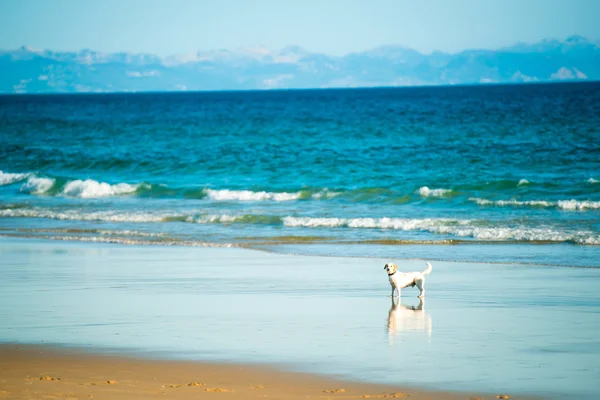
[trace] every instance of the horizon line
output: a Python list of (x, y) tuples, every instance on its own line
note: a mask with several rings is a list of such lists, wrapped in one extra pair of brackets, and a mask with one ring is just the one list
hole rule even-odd
[(210, 90), (154, 90), (124, 91), (86, 92), (34, 92), (30, 93), (16, 92), (0, 92), (0, 97), (19, 96), (66, 96), (75, 95), (80, 96), (125, 95), (148, 94), (180, 94), (215, 93), (258, 92), (256, 93), (277, 92), (304, 91), (338, 91), (361, 90), (381, 90), (424, 89), (456, 88), (473, 87), (524, 86), (563, 85), (575, 85), (596, 84), (600, 84), (600, 79), (586, 79), (584, 80), (537, 81), (525, 82), (497, 82), (475, 83), (441, 84), (404, 86), (375, 86), (353, 87), (330, 87), (298, 88), (275, 88), (253, 89), (232, 89)]

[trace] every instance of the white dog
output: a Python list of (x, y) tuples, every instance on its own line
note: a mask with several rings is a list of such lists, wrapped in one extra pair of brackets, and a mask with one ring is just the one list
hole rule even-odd
[(422, 272), (414, 272), (402, 273), (397, 271), (398, 267), (393, 263), (389, 263), (384, 265), (384, 269), (387, 271), (392, 290), (392, 297), (394, 297), (394, 291), (397, 290), (399, 298), (401, 295), (401, 289), (408, 287), (412, 287), (417, 286), (420, 291), (419, 298), (423, 298), (425, 293), (424, 286), (424, 280), (426, 275), (427, 275), (432, 271), (432, 267), (430, 263), (426, 263), (427, 269)]

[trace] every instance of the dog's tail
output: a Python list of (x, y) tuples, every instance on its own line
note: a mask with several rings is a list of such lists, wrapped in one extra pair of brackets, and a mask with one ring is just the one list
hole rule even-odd
[(422, 272), (422, 275), (428, 275), (432, 270), (432, 265), (430, 263), (426, 263), (427, 267), (427, 269)]

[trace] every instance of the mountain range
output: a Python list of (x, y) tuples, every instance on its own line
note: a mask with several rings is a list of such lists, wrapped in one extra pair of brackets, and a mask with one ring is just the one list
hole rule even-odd
[(298, 46), (290, 46), (277, 51), (260, 48), (253, 48), (236, 51), (225, 50), (201, 51), (191, 54), (161, 57), (152, 54), (99, 52), (87, 49), (76, 52), (64, 52), (34, 49), (24, 46), (16, 50), (0, 51), (0, 93), (44, 93), (231, 90), (310, 88), (329, 88), (436, 85), (539, 82), (573, 80), (600, 80), (600, 42), (580, 36), (571, 36), (564, 40), (546, 39), (534, 44), (519, 43), (509, 47), (492, 50), (479, 49), (467, 50), (452, 54), (438, 51), (428, 54), (401, 46), (383, 46), (367, 51), (335, 56), (311, 52)]

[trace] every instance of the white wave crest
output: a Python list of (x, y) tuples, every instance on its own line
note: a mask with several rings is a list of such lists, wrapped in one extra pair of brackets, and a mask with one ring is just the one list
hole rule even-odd
[(562, 200), (557, 202), (557, 206), (561, 209), (568, 210), (575, 210), (596, 209), (600, 209), (600, 201), (588, 201), (566, 200)]
[(33, 194), (42, 194), (48, 192), (54, 185), (56, 181), (52, 178), (48, 178), (33, 176), (29, 176), (26, 183), (22, 185), (20, 191)]
[(27, 178), (32, 174), (28, 173), (10, 173), (4, 172), (0, 170), (0, 186), (9, 185), (23, 180)]
[(15, 217), (38, 218), (61, 220), (86, 221), (126, 222), (146, 223), (147, 222), (163, 222), (166, 218), (175, 217), (172, 215), (168, 215), (145, 213), (126, 213), (104, 212), (94, 212), (84, 213), (73, 210), (62, 211), (57, 211), (49, 209), (39, 208), (33, 208), (29, 209), (23, 208), (17, 208), (15, 209), (6, 209), (0, 210), (0, 217)]
[(479, 198), (469, 198), (469, 201), (475, 202), (479, 205), (484, 206), (502, 206), (500, 207), (509, 206), (521, 206), (544, 207), (555, 207), (557, 203), (548, 201), (541, 200), (521, 201), (515, 199), (507, 200), (491, 200)]
[(575, 243), (582, 245), (600, 245), (600, 236), (591, 236), (589, 237), (584, 237), (574, 240)]
[(327, 189), (323, 189), (323, 190), (317, 193), (311, 194), (311, 198), (316, 200), (327, 199), (335, 197), (340, 195), (342, 193), (340, 192), (334, 192), (330, 191)]
[(599, 183), (600, 181), (593, 178), (589, 178), (587, 182), (591, 184)]
[(125, 236), (129, 236), (150, 237), (162, 237), (166, 235), (163, 233), (159, 233), (147, 232), (132, 230), (107, 230), (101, 229), (96, 232), (101, 235), (116, 236), (124, 235)]
[(529, 181), (525, 179), (521, 179), (518, 184), (517, 186), (518, 186), (521, 187), (519, 186), (529, 185), (530, 183)]
[(104, 197), (121, 195), (133, 193), (139, 188), (141, 184), (137, 184), (133, 185), (125, 183), (121, 183), (112, 185), (104, 182), (98, 182), (94, 180), (89, 179), (85, 180), (76, 180), (68, 182), (62, 190), (62, 194), (69, 197), (92, 198)]
[(452, 190), (450, 189), (445, 189), (441, 188), (435, 189), (431, 189), (426, 186), (422, 186), (418, 191), (419, 194), (423, 197), (442, 197), (452, 192)]
[(488, 241), (524, 241), (547, 242), (573, 242), (579, 244), (595, 245), (600, 244), (600, 235), (590, 231), (559, 231), (549, 228), (515, 227), (516, 228), (502, 227), (486, 227), (464, 226), (438, 226), (428, 231), (433, 233), (444, 234), (448, 234), (461, 237), (470, 237), (477, 240)]
[(186, 222), (192, 222), (201, 224), (222, 223), (230, 223), (234, 222), (240, 218), (236, 216), (226, 215), (204, 215), (197, 217), (190, 217), (186, 218)]
[(221, 190), (205, 189), (205, 193), (209, 199), (217, 201), (264, 201), (268, 200), (281, 201), (290, 201), (299, 199), (301, 196), (301, 192), (292, 193), (280, 192), (282, 193), (264, 192), (266, 191), (259, 192), (255, 192), (247, 190), (231, 190), (225, 189)]
[(548, 228), (518, 227), (493, 227), (477, 226), (477, 221), (469, 220), (439, 219), (417, 219), (383, 218), (376, 219), (370, 218), (357, 218), (353, 219), (335, 218), (283, 217), (284, 225), (289, 227), (332, 228), (340, 227), (392, 229), (407, 231), (424, 231), (437, 234), (450, 235), (461, 237), (468, 237), (483, 241), (523, 241), (570, 242), (587, 245), (600, 245), (600, 235), (590, 231), (565, 231)]
[(539, 200), (521, 201), (515, 199), (507, 200), (490, 200), (478, 198), (469, 198), (469, 201), (475, 202), (481, 206), (498, 206), (502, 207), (507, 206), (513, 206), (524, 207), (528, 206), (532, 207), (555, 208), (566, 210), (573, 210), (600, 209), (600, 201), (580, 201), (572, 199), (573, 200), (560, 200), (556, 202), (552, 201)]
[(428, 218), (424, 219), (385, 218), (325, 218), (295, 217), (289, 216), (283, 218), (283, 222), (284, 226), (293, 227), (326, 227), (330, 228), (339, 227), (362, 228), (368, 228), (391, 229), (408, 231), (409, 230), (426, 230), (440, 224), (468, 224), (470, 220), (436, 219), (432, 219)]

